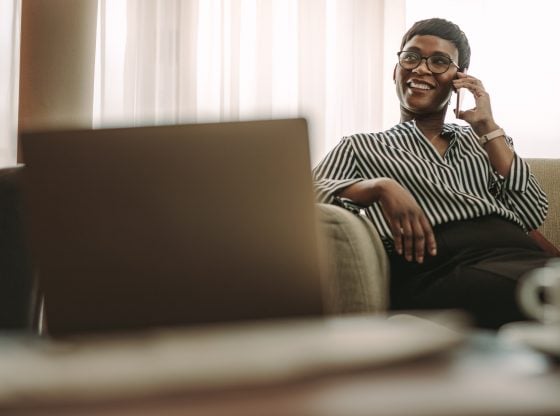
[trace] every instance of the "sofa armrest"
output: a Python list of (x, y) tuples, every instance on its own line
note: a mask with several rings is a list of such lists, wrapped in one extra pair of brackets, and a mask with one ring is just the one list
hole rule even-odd
[(548, 198), (549, 205), (547, 217), (544, 223), (538, 230), (556, 247), (560, 249), (560, 159), (525, 159), (531, 168), (532, 172), (539, 182), (546, 193)]
[(329, 313), (363, 313), (380, 312), (387, 309), (389, 301), (388, 287), (389, 281), (389, 263), (387, 255), (378, 233), (371, 222), (365, 216), (353, 214), (346, 210), (337, 206), (324, 204), (318, 204), (319, 217), (326, 253), (328, 269), (326, 287), (326, 308)]

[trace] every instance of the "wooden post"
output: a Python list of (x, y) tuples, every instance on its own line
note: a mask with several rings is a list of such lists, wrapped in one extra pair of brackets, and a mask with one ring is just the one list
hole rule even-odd
[[(94, 73), (97, 7), (97, 0), (22, 0), (22, 9), (18, 131), (23, 131), (68, 128), (91, 128), (92, 124)], [(18, 161), (21, 161), (21, 152), (18, 152)]]

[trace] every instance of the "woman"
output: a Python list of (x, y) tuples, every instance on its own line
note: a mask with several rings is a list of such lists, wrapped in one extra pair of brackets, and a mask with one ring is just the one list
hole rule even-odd
[[(526, 234), (544, 221), (547, 209), (547, 199), (526, 163), (514, 152), (512, 142), (493, 118), (489, 96), (480, 80), (466, 73), (470, 60), (470, 46), (464, 33), (452, 22), (436, 18), (416, 22), (404, 36), (393, 75), (401, 111), (400, 123), (387, 131), (346, 137), (313, 169), (319, 202), (350, 201), (364, 207), (380, 234), (389, 254), (391, 265), (391, 304), (394, 309), (461, 308), (470, 312), (480, 326), (494, 328), (511, 321), (525, 319), (516, 302), (516, 284), (523, 274), (546, 263), (549, 258)], [(453, 91), (464, 89), (473, 94), (477, 106), (466, 111), (459, 111), (457, 117), (467, 122), (469, 126), (443, 123)]]

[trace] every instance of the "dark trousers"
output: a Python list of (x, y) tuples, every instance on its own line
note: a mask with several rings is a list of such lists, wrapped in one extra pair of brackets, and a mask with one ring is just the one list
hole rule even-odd
[(472, 316), (477, 326), (488, 328), (496, 328), (508, 322), (527, 319), (520, 309), (517, 300), (517, 287), (520, 278), (527, 273), (546, 264), (551, 256), (543, 252), (523, 230), (515, 224), (496, 216), (487, 216), (476, 219), (445, 224), (434, 228), (439, 253), (434, 257), (427, 255), (423, 264), (407, 261), (396, 253), (390, 256), (391, 274), (391, 309), (463, 309)]

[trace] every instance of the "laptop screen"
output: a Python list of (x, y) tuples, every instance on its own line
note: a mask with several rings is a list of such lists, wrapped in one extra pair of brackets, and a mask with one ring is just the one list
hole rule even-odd
[(322, 313), (318, 251), (306, 122), (302, 119), (25, 133), (21, 137), (25, 161), (25, 199), (30, 244), (44, 294), (48, 328), (53, 337), (86, 332), (118, 331), (150, 327), (317, 315)]

